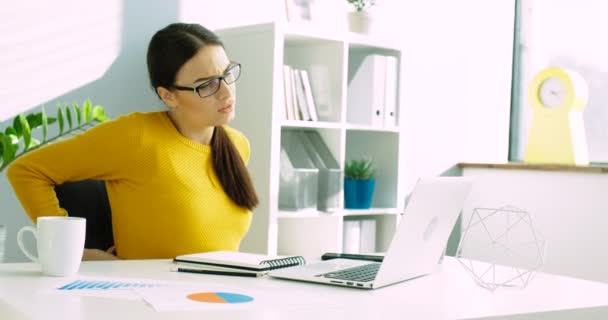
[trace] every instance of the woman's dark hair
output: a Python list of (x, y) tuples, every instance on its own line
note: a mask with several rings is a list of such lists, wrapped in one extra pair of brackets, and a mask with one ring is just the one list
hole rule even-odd
[[(221, 40), (211, 31), (197, 24), (174, 23), (157, 32), (152, 38), (149, 45), (147, 55), (147, 64), (151, 86), (156, 91), (157, 87), (171, 88), (174, 84), (176, 75), (180, 68), (202, 48), (207, 45), (223, 46)], [(257, 206), (259, 201), (249, 173), (238, 151), (230, 139), (225, 129), (221, 126), (216, 126), (211, 142), (213, 167), (219, 180), (227, 194), (237, 205), (251, 210)]]

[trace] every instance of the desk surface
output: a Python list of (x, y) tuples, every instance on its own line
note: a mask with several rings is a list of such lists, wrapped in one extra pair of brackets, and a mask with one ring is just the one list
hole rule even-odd
[(44, 293), (40, 290), (51, 288), (60, 278), (68, 282), (71, 278), (42, 277), (37, 264), (27, 263), (0, 264), (0, 319), (48, 319), (58, 317), (65, 319), (226, 319), (394, 319), (467, 319), (494, 316), (508, 316), (550, 311), (571, 312), (565, 310), (578, 309), (582, 312), (600, 307), (603, 315), (608, 309), (608, 284), (588, 281), (549, 274), (538, 273), (526, 288), (500, 288), (492, 292), (477, 286), (455, 259), (447, 257), (438, 272), (428, 276), (371, 291), (297, 282), (268, 278), (250, 278), (192, 274), (171, 272), (172, 264), (169, 260), (150, 260), (83, 262), (79, 272), (79, 276), (139, 278), (188, 282), (203, 288), (207, 286), (224, 287), (229, 291), (247, 290), (256, 299), (252, 302), (236, 305), (215, 305), (204, 311), (157, 312), (143, 301), (134, 301), (96, 297), (69, 296)]

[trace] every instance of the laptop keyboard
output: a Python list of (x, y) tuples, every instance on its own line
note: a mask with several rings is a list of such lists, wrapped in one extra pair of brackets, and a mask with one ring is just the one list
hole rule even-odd
[(373, 264), (368, 264), (343, 270), (335, 271), (317, 275), (317, 277), (321, 277), (333, 279), (346, 280), (365, 282), (369, 281), (374, 280), (379, 269), (381, 264), (379, 263), (371, 263)]

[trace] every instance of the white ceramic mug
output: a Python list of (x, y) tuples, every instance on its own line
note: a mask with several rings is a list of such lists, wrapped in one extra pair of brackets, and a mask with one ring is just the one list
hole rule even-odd
[[(43, 274), (51, 276), (67, 276), (75, 274), (78, 271), (83, 254), (85, 240), (86, 226), (86, 219), (77, 217), (65, 217), (50, 216), (46, 217), (37, 217), (37, 227), (26, 226), (22, 228), (17, 235), (18, 244), (23, 253), (34, 262), (38, 262), (41, 266)], [(38, 252), (38, 258), (26, 249), (23, 243), (23, 237), (27, 231), (31, 231), (36, 239)]]

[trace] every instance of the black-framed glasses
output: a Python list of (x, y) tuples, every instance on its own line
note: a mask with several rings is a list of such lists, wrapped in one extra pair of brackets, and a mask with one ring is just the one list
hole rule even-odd
[(195, 87), (190, 87), (174, 85), (172, 86), (174, 89), (188, 91), (193, 91), (198, 94), (200, 98), (205, 98), (215, 94), (219, 89), (221, 85), (222, 80), (228, 85), (232, 84), (238, 80), (241, 74), (241, 64), (236, 62), (232, 62), (225, 71), (223, 75), (211, 78), (207, 80), (200, 85)]

